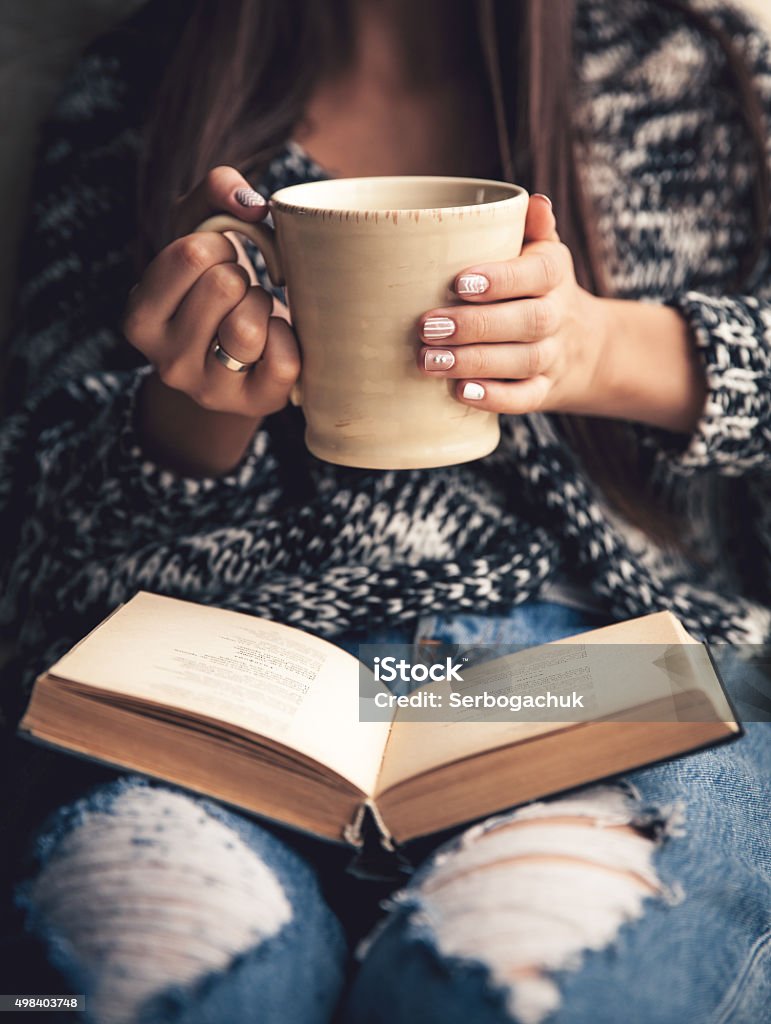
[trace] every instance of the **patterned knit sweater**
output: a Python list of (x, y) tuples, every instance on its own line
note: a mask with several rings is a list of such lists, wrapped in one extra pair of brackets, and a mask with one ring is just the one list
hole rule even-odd
[[(768, 565), (771, 552), (771, 243), (745, 295), (730, 287), (751, 233), (752, 156), (720, 48), (665, 5), (651, 0), (579, 0), (576, 33), (587, 175), (618, 296), (672, 304), (686, 318), (705, 369), (709, 392), (703, 417), (691, 438), (636, 427), (661, 495), (687, 521), (693, 558), (674, 557), (653, 545), (613, 514), (547, 416), (503, 417), (503, 439), (496, 453), (473, 464), (435, 470), (376, 472), (330, 467), (279, 442), (270, 420), (233, 471), (218, 479), (182, 479), (145, 458), (134, 429), (137, 388), (148, 370), (117, 328), (132, 279), (131, 241), (136, 228), (131, 213), (139, 132), (162, 60), (136, 31), (120, 31), (85, 56), (48, 125), (34, 191), (10, 370), (10, 414), (0, 431), (0, 513), (3, 522), (0, 576), (0, 627), (17, 642), (18, 655), (5, 670), (5, 697), (22, 694), (36, 675), (121, 601), (140, 588), (276, 618), (333, 638), (436, 612), (492, 612), (534, 598), (556, 576), (580, 577), (615, 617), (625, 618), (669, 607), (697, 636), (755, 643), (771, 629)], [(767, 111), (771, 114), (771, 56), (767, 40), (730, 7), (699, 0), (721, 22), (746, 56)], [(291, 143), (258, 183), (263, 193), (318, 173)], [(294, 486), (302, 463), (305, 487)]]

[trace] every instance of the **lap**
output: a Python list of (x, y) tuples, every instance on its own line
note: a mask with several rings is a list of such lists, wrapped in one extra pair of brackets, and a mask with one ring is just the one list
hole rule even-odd
[[(613, 1024), (621, 1019), (640, 1024), (723, 1024), (757, 1024), (771, 999), (771, 848), (768, 823), (771, 726), (759, 722), (737, 743), (636, 772), (623, 782), (591, 787), (507, 813), (461, 834), (430, 858), (391, 905), (390, 916), (364, 958), (352, 994), (348, 1022), (419, 1019), (425, 1022), (495, 1024), (514, 1021), (566, 1024)], [(590, 835), (579, 827), (582, 814), (594, 824)], [(617, 826), (632, 825), (622, 836)]]
[(18, 891), (29, 931), (36, 936), (45, 955), (77, 991), (85, 991), (93, 1021), (175, 1021), (193, 1024), (251, 1017), (259, 1006), (266, 1020), (298, 1022), (328, 1021), (340, 992), (347, 954), (342, 928), (322, 898), (314, 870), (287, 845), (262, 826), (211, 801), (133, 776), (126, 776), (59, 810), (38, 835), (35, 852), (37, 871)]
[[(539, 1021), (548, 1009), (564, 1024), (604, 1020), (754, 1022), (771, 984), (771, 936), (765, 931), (769, 905), (768, 781), (771, 777), (771, 726), (757, 724), (739, 742), (630, 774), (626, 786), (595, 787), (508, 813), (465, 832), (432, 855), (394, 901), (363, 959), (347, 1006), (350, 1022), (412, 1019), (468, 1022)], [(326, 1020), (341, 990), (347, 953), (341, 930), (308, 863), (327, 861), (339, 880), (341, 862), (312, 840), (288, 845), (267, 828), (202, 799), (128, 777), (59, 812), (38, 846), (40, 871), (24, 895), (32, 924), (43, 936), (78, 926), (86, 910), (113, 933), (125, 923), (145, 956), (150, 946), (141, 940), (161, 923), (167, 949), (180, 942), (187, 958), (191, 928), (179, 929), (179, 892), (194, 934), (207, 940), (197, 953), (206, 969), (173, 977), (173, 985), (153, 982), (142, 995), (149, 1019), (200, 1021), (232, 1017), (234, 998), (265, 1020)], [(601, 624), (598, 620), (536, 607), (513, 614), (485, 640), (478, 638), (481, 622), (433, 619), (431, 634), (448, 643), (534, 643)], [(77, 883), (80, 911), (61, 897), (85, 865)], [(615, 869), (617, 877), (597, 887), (597, 870)], [(158, 905), (148, 908), (148, 882), (157, 887)], [(358, 900), (351, 882), (346, 900)], [(118, 863), (120, 877), (104, 867)], [(580, 830), (582, 817), (595, 825)]]
[[(623, 1019), (644, 1024), (679, 1022), (757, 1022), (771, 997), (771, 848), (768, 810), (771, 805), (771, 724), (751, 722), (740, 741), (637, 771), (618, 784), (590, 787), (500, 816), (463, 833), (433, 855), (392, 903), (389, 918), (366, 953), (352, 994), (347, 1021), (411, 1019), (480, 1024), (548, 1019), (561, 1024), (603, 1024)], [(604, 624), (600, 617), (536, 602), (490, 624), (476, 616), (434, 620), (430, 634), (447, 643), (540, 643)], [(612, 800), (623, 800), (604, 827), (596, 830), (591, 842), (576, 827), (587, 809), (600, 823)], [(596, 886), (598, 864), (617, 873)], [(612, 823), (630, 825), (622, 839)]]

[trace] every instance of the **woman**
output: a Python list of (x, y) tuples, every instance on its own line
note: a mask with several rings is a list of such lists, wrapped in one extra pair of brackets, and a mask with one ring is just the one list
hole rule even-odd
[[(332, 638), (340, 645), (428, 637), (449, 642), (536, 642), (666, 607), (704, 639), (760, 643), (769, 631), (768, 528), (763, 512), (769, 463), (769, 180), (765, 127), (771, 59), (766, 41), (729, 7), (648, 0), (497, 3), (294, 3), (247, 0), (185, 11), (152, 51), (128, 30), (87, 58), (53, 125), (39, 184), (8, 398), (24, 400), (3, 431), (4, 497), (10, 520), (2, 618), (19, 632), (19, 654), (5, 674), (13, 697), (107, 611), (140, 587), (274, 617)], [(636, 773), (629, 781), (526, 807), (468, 831), (429, 860), (396, 898), (350, 971), (339, 922), (329, 908), (340, 878), (326, 871), (323, 897), (315, 873), (323, 850), (169, 788), (124, 777), (65, 807), (45, 828), (21, 899), (27, 929), (100, 1021), (328, 1020), (339, 1002), (345, 1021), (757, 1021), (769, 994), (768, 730), (756, 726), (737, 745)], [(329, 174), (439, 173), (507, 176), (530, 187), (524, 254), (506, 264), (458, 268), (458, 306), (427, 311), (416, 328), (416, 357), (424, 372), (457, 381), (456, 400), (505, 414), (499, 451), (476, 463), (441, 470), (373, 473), (324, 465), (306, 456), (286, 400), (300, 365), (295, 338), (258, 258), (237, 240), (188, 233), (212, 210), (258, 221), (276, 187)], [(123, 223), (137, 137), (152, 104), (141, 147), (139, 222)], [(138, 283), (128, 257), (138, 235), (144, 252)]]

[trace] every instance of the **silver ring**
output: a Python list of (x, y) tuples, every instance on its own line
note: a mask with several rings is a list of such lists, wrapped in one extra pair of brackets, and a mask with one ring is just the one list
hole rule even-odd
[(231, 356), (221, 345), (218, 339), (215, 338), (211, 350), (212, 354), (219, 360), (221, 364), (229, 370), (239, 373), (245, 373), (256, 365), (256, 361), (249, 363), (245, 363)]

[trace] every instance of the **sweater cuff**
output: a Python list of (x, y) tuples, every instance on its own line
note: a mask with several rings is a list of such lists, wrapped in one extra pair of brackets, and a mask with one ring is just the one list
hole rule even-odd
[(771, 462), (771, 390), (770, 386), (771, 308), (753, 297), (717, 298), (696, 292), (689, 292), (669, 303), (685, 318), (704, 369), (707, 391), (704, 408), (694, 431), (690, 436), (644, 426), (640, 432), (643, 444), (654, 449), (656, 460), (675, 472), (689, 474), (703, 470), (716, 470), (725, 475), (738, 475)]
[(125, 390), (119, 411), (117, 455), (120, 465), (115, 468), (132, 487), (142, 493), (146, 501), (159, 501), (166, 505), (194, 504), (201, 496), (241, 492), (254, 484), (257, 478), (265, 476), (269, 439), (267, 432), (262, 428), (258, 429), (238, 464), (227, 473), (220, 476), (202, 477), (186, 476), (162, 467), (147, 456), (142, 447), (137, 428), (138, 397), (143, 380), (154, 371), (150, 365), (134, 371)]

